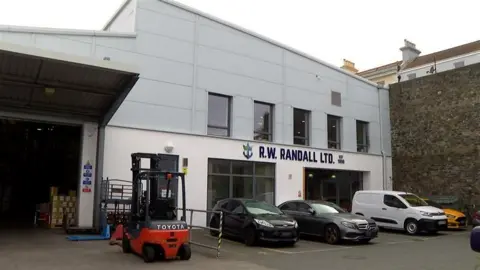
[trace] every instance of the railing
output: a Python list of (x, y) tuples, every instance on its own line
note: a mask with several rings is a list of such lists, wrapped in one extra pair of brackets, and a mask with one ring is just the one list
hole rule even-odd
[[(216, 257), (219, 258), (222, 241), (223, 222), (224, 216), (222, 211), (210, 211), (194, 209), (188, 209), (187, 207), (186, 211), (191, 213), (190, 214), (190, 220), (189, 224), (190, 232), (190, 244), (214, 250), (217, 252)], [(192, 241), (192, 229), (195, 229), (193, 228), (206, 229), (207, 229), (211, 231), (216, 231), (218, 232), (217, 239), (217, 244), (215, 245), (209, 245), (196, 242)], [(194, 212), (209, 214), (218, 214), (219, 218), (219, 226), (218, 228), (214, 228), (209, 226), (205, 226), (193, 225), (193, 216)], [(177, 210), (183, 210), (182, 208), (178, 208)]]

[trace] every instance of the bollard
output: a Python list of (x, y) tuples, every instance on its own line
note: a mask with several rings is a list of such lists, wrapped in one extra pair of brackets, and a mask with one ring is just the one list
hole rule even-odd
[(220, 215), (219, 228), (218, 242), (217, 249), (217, 257), (218, 259), (220, 255), (220, 251), (222, 239), (223, 223), (223, 211), (220, 211)]
[(192, 239), (192, 232), (193, 226), (192, 228), (193, 222), (193, 211), (190, 211), (190, 227), (189, 232), (190, 242)]

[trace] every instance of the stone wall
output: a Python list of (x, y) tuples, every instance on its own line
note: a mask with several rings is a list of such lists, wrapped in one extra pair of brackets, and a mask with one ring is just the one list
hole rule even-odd
[(459, 195), (466, 204), (480, 204), (480, 67), (480, 63), (396, 84), (390, 85), (390, 108), (392, 132), (393, 178), (393, 189), (414, 192), (420, 195)]

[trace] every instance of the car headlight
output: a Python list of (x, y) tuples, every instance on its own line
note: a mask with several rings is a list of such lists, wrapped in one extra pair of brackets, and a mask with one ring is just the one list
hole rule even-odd
[(356, 224), (350, 222), (342, 221), (341, 224), (346, 227), (349, 228), (353, 229), (357, 229), (357, 228)]
[(298, 228), (298, 224), (295, 220), (294, 222), (294, 227), (295, 229)]
[(254, 219), (254, 221), (258, 224), (262, 226), (267, 227), (273, 228), (274, 226), (270, 223), (264, 220)]
[(455, 219), (456, 217), (452, 215), (448, 214), (444, 214), (446, 215), (448, 219)]
[(423, 216), (432, 217), (433, 215), (432, 214), (428, 212), (420, 211), (420, 214)]

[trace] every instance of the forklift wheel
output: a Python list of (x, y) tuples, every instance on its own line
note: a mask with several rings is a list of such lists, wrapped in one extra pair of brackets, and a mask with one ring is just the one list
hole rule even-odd
[(122, 242), (122, 249), (123, 253), (131, 253), (131, 250), (130, 241), (125, 233), (124, 235), (123, 233)]
[(149, 263), (154, 261), (156, 257), (156, 253), (154, 247), (152, 246), (148, 246), (148, 245), (143, 247), (143, 256), (144, 262)]
[(191, 257), (191, 249), (189, 244), (183, 244), (181, 248), (179, 254), (180, 252), (179, 256), (181, 260), (189, 260)]

